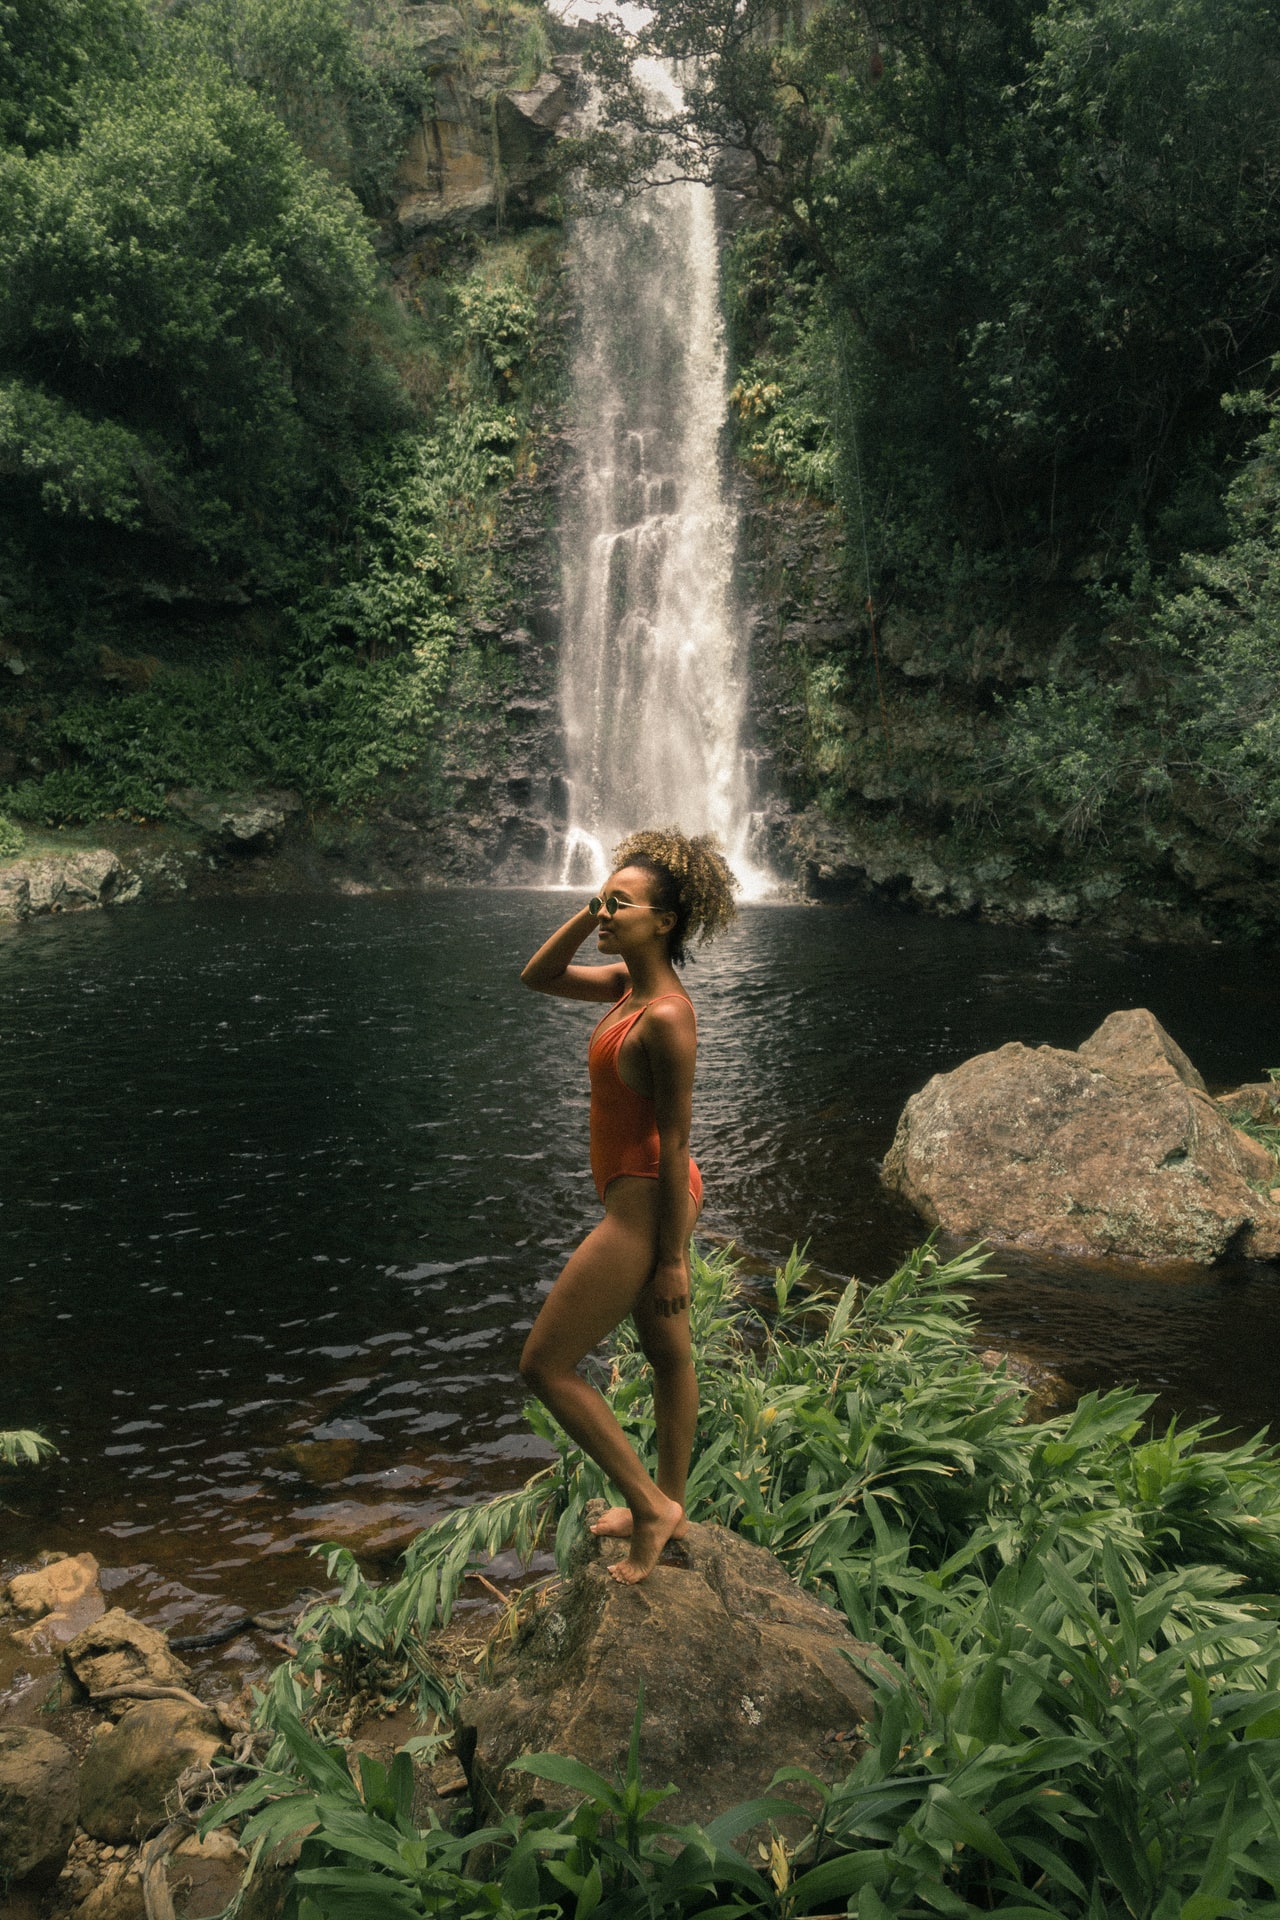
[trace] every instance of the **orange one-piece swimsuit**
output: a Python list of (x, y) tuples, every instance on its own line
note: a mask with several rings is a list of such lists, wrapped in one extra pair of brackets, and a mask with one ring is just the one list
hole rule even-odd
[[(621, 1003), (616, 1001), (593, 1031), (588, 1051), (590, 1090), (590, 1159), (592, 1175), (602, 1203), (609, 1183), (620, 1175), (658, 1179), (660, 1146), (654, 1101), (628, 1087), (618, 1071), (618, 1056), (623, 1041), (650, 1005), (663, 998), (686, 998), (681, 994), (658, 995), (602, 1034), (601, 1029)], [(689, 1158), (689, 1190), (700, 1210), (704, 1188), (698, 1166)]]

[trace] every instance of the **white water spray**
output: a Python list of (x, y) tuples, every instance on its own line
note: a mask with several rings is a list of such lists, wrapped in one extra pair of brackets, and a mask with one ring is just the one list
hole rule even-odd
[[(607, 871), (609, 848), (634, 827), (675, 823), (688, 832), (717, 832), (749, 898), (768, 891), (768, 877), (750, 859), (750, 783), (740, 744), (746, 690), (745, 664), (732, 587), (736, 519), (722, 473), (721, 438), (727, 414), (726, 352), (719, 300), (719, 249), (712, 192), (705, 186), (673, 179), (614, 212), (579, 222), (576, 251), (580, 340), (573, 367), (581, 474), (564, 532), (561, 700), (570, 775), (570, 820), (560, 877), (563, 884), (589, 883)], [(664, 64), (643, 60), (635, 71), (665, 110), (680, 105), (679, 85)]]

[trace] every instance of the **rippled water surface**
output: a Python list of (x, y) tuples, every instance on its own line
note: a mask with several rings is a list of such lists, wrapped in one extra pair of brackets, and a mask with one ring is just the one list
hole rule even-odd
[[(542, 1292), (597, 1209), (586, 1167), (585, 1047), (593, 1010), (525, 993), (517, 969), (566, 908), (562, 897), (531, 892), (453, 893), (411, 898), (206, 903), (40, 924), (0, 941), (0, 1306), (0, 1423), (43, 1427), (64, 1451), (53, 1471), (8, 1478), (0, 1560), (11, 1563), (47, 1544), (92, 1548), (149, 1618), (203, 1625), (227, 1606), (279, 1604), (318, 1575), (305, 1547), (338, 1537), (386, 1560), (442, 1505), (521, 1479), (541, 1450), (523, 1426), (515, 1359)], [(688, 971), (702, 1036), (694, 1144), (709, 1191), (704, 1225), (770, 1255), (802, 1239), (825, 1270), (882, 1277), (920, 1230), (877, 1186), (877, 1169), (904, 1099), (933, 1073), (1010, 1039), (1074, 1046), (1114, 1007), (1150, 1005), (1214, 1085), (1253, 1077), (1280, 1058), (1280, 983), (1254, 955), (1148, 951), (1091, 938), (934, 921), (867, 906), (748, 908), (731, 934)], [(986, 1328), (1050, 1359), (1080, 1385), (1135, 1379), (1174, 1407), (1256, 1426), (1276, 1416), (1280, 1273), (1263, 1265), (1157, 1277), (1007, 1256), (977, 1302)]]

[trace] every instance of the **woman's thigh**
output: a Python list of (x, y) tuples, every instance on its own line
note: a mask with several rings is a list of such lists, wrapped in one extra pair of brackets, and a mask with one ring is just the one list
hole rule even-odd
[(643, 1206), (613, 1207), (572, 1254), (545, 1301), (526, 1343), (521, 1365), (572, 1369), (634, 1309), (653, 1270), (656, 1247), (656, 1208), (649, 1218)]

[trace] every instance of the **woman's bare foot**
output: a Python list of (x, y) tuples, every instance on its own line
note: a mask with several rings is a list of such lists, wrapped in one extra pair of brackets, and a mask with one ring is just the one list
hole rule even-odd
[(652, 1515), (632, 1515), (631, 1550), (627, 1558), (610, 1566), (609, 1571), (613, 1578), (623, 1584), (636, 1584), (644, 1580), (656, 1565), (664, 1548), (686, 1521), (683, 1507), (659, 1494), (663, 1506)]
[[(633, 1531), (633, 1519), (629, 1508), (623, 1506), (610, 1508), (589, 1526), (589, 1531), (597, 1537), (630, 1539)], [(688, 1519), (683, 1516), (668, 1538), (677, 1539), (684, 1537), (688, 1530)]]

